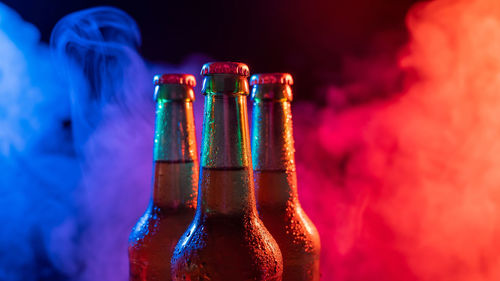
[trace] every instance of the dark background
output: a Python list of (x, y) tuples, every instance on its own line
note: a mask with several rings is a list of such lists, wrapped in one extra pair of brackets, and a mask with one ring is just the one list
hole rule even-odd
[(364, 58), (383, 54), (395, 57), (400, 47), (407, 39), (405, 24), (405, 13), (416, 0), (301, 0), (259, 0), (247, 1), (225, 0), (197, 1), (106, 1), (64, 0), (42, 1), (8, 0), (3, 2), (15, 9), (28, 21), (36, 25), (41, 31), (42, 40), (48, 42), (51, 30), (59, 19), (67, 14), (81, 9), (102, 5), (110, 5), (123, 9), (137, 21), (142, 33), (143, 41), (141, 52), (146, 59), (153, 61), (162, 61), (177, 64), (193, 53), (202, 53), (216, 60), (230, 60), (241, 61), (249, 64), (252, 73), (265, 72), (291, 72), (295, 79), (295, 95), (297, 99), (310, 99), (327, 85), (349, 83), (349, 77), (345, 77), (340, 71), (346, 57)]

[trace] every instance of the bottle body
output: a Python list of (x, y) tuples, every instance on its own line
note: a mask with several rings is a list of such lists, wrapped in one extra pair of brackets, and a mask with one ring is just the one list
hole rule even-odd
[[(197, 184), (199, 167), (196, 152), (196, 145), (192, 104), (193, 99), (192, 86), (180, 84), (174, 80), (169, 84), (158, 84), (156, 88), (157, 102), (154, 153), (152, 198), (146, 210), (133, 229), (129, 237), (129, 251), (130, 280), (139, 281), (170, 280), (170, 262), (173, 251), (178, 240), (194, 217), (196, 208)], [(172, 78), (170, 74), (163, 78)]]
[[(296, 182), (295, 176), (286, 171), (254, 171), (258, 212), (263, 222), (278, 244), (280, 248), (283, 258), (283, 281), (293, 281), (320, 280), (320, 243), (319, 234), (316, 228), (302, 208), (297, 200), (291, 199), (285, 203), (262, 203), (268, 201), (270, 197), (269, 193), (275, 193), (281, 186)], [(267, 192), (265, 188), (274, 190)]]
[(203, 91), (205, 95), (205, 109), (198, 204), (195, 218), (177, 245), (172, 260), (172, 280), (233, 280), (281, 280), (282, 268), (282, 259), (278, 246), (259, 218), (256, 210), (251, 159), (245, 94), (248, 94), (248, 83), (245, 76), (226, 73), (205, 76)]
[[(137, 281), (170, 280), (170, 262), (173, 251), (178, 240), (189, 225), (195, 214), (196, 204), (193, 197), (189, 203), (183, 203), (161, 206), (153, 198), (145, 212), (133, 229), (129, 239), (130, 280)], [(196, 185), (198, 175), (197, 170), (198, 162), (177, 162), (155, 161), (154, 165), (155, 175), (155, 189), (159, 190), (166, 186), (165, 181), (169, 181), (172, 175), (179, 175), (179, 178), (190, 179), (190, 184), (184, 181), (170, 182), (168, 185), (173, 191), (177, 185), (177, 190), (186, 190)], [(192, 193), (196, 194), (196, 189)]]
[(251, 81), (257, 80), (261, 83), (254, 82), (252, 91), (253, 105), (253, 129), (252, 146), (254, 175), (258, 214), (277, 242), (283, 255), (283, 280), (292, 281), (320, 280), (320, 240), (318, 231), (302, 208), (298, 199), (291, 110), (290, 102), (292, 98), (290, 84), (286, 82), (292, 80), (284, 74), (274, 74), (270, 75), (255, 75)]
[[(173, 280), (281, 280), (281, 272), (282, 262), (278, 246), (258, 217), (256, 213), (244, 211), (230, 212), (204, 212), (199, 209), (193, 222), (177, 247), (173, 263)], [(208, 169), (202, 168), (203, 178), (201, 184), (202, 188), (210, 186), (218, 195), (209, 199), (213, 204), (220, 195), (228, 197), (235, 201), (241, 197), (226, 189), (234, 183), (249, 177), (249, 169)], [(215, 203), (220, 205), (221, 209), (231, 209), (223, 204)]]

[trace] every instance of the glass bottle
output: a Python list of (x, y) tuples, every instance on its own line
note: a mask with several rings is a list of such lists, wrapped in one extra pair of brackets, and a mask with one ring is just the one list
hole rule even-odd
[(259, 218), (256, 209), (252, 171), (246, 99), (249, 92), (248, 80), (249, 70), (247, 66), (241, 63), (225, 62), (217, 62), (204, 65), (201, 73), (204, 77), (202, 92), (205, 96), (205, 101), (201, 163), (201, 174), (199, 187), (198, 206), (195, 218), (177, 245), (172, 260), (172, 280), (210, 280), (214, 281), (263, 280), (281, 280), (282, 268), (282, 259), (278, 246)]
[(320, 276), (319, 268), (320, 260), (320, 237), (314, 225), (301, 207), (298, 196), (297, 187), (296, 169), (294, 155), (294, 145), (291, 108), (292, 94), (291, 86), (293, 82), (291, 75), (286, 73), (268, 73), (253, 75), (250, 80), (252, 88), (253, 112), (252, 125), (252, 153), (257, 206), (260, 217), (279, 245), (283, 258), (283, 280), (294, 281), (319, 280)]
[(155, 76), (156, 122), (155, 128), (152, 197), (148, 207), (131, 232), (129, 239), (130, 280), (138, 281), (153, 280), (171, 280), (170, 269), (170, 262), (173, 251), (177, 242), (192, 220), (195, 213), (199, 170), (195, 134), (193, 108), (195, 79), (193, 75), (183, 74), (165, 74)]

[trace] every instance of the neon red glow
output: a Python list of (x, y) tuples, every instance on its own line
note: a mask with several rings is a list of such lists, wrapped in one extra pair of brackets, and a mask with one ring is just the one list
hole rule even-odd
[(391, 98), (342, 110), (335, 110), (339, 94), (349, 94), (347, 88), (331, 90), (328, 106), (319, 109), (307, 104), (297, 105), (294, 116), (299, 184), (299, 190), (304, 207), (320, 231), (323, 249), (322, 264), (323, 280), (442, 280), (473, 281), (500, 280), (500, 2), (495, 0), (441, 0), (414, 5), (406, 19), (412, 39), (402, 53), (398, 69), (381, 68), (377, 77), (384, 79), (400, 69), (412, 75), (403, 92), (391, 94)]

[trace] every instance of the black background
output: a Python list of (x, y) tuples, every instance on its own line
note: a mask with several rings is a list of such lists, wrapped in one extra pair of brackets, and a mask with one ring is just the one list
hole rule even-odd
[(361, 58), (372, 56), (377, 53), (395, 54), (408, 37), (405, 27), (405, 16), (408, 10), (416, 0), (301, 0), (263, 0), (243, 1), (229, 0), (195, 1), (105, 1), (63, 0), (43, 1), (9, 0), (3, 2), (18, 11), (24, 19), (36, 25), (41, 31), (42, 40), (48, 42), (51, 30), (58, 20), (68, 13), (93, 6), (108, 5), (123, 9), (137, 21), (142, 33), (143, 41), (141, 52), (146, 59), (153, 61), (162, 61), (177, 64), (191, 54), (198, 53), (207, 55), (215, 60), (230, 60), (241, 61), (249, 64), (252, 73), (263, 72), (291, 72), (295, 79), (295, 96), (299, 99), (310, 99), (323, 87), (332, 83), (341, 84), (346, 82), (340, 71), (344, 57), (353, 56)]

